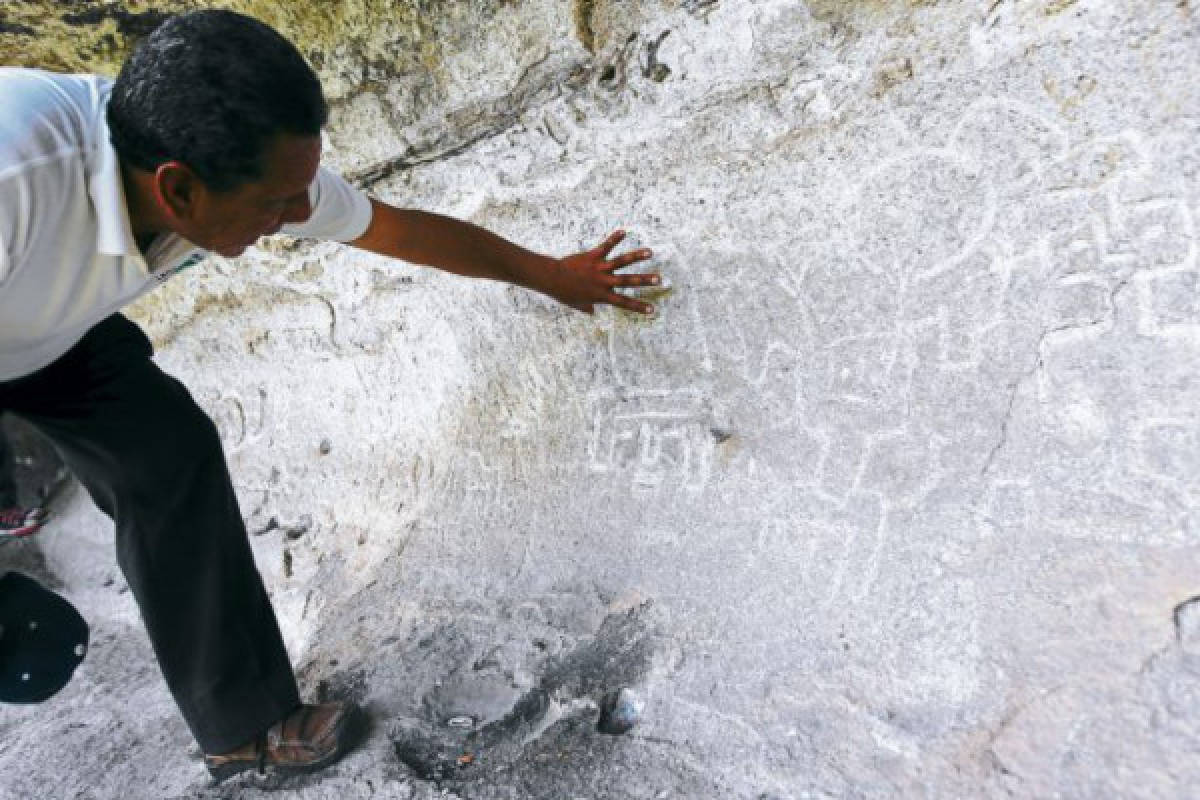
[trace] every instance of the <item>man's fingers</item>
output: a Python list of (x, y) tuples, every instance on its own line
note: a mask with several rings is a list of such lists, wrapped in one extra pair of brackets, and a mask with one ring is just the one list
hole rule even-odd
[(623, 254), (614, 258), (605, 264), (605, 270), (610, 271), (617, 270), (648, 259), (652, 256), (652, 252), (648, 249), (640, 249)]
[(625, 230), (617, 230), (611, 234), (593, 251), (603, 258), (607, 258), (608, 254), (625, 238), (626, 234)]
[(608, 282), (610, 287), (632, 288), (653, 287), (661, 284), (661, 276), (656, 273), (634, 273), (632, 274), (612, 275)]
[(654, 312), (654, 308), (651, 304), (613, 292), (609, 295), (607, 302), (611, 305), (631, 311), (646, 314), (650, 314)]

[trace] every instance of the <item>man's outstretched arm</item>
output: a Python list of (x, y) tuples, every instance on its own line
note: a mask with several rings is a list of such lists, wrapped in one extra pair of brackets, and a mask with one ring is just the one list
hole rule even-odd
[(540, 292), (576, 309), (591, 313), (595, 304), (609, 304), (636, 312), (653, 313), (653, 307), (647, 303), (618, 293), (617, 288), (656, 286), (660, 281), (659, 275), (652, 273), (615, 275), (614, 271), (648, 259), (652, 255), (649, 250), (632, 251), (609, 259), (609, 255), (625, 235), (622, 231), (615, 232), (596, 248), (558, 259), (528, 251), (474, 224), (434, 213), (394, 207), (372, 198), (373, 218), (364, 234), (349, 244), (361, 249), (462, 275), (504, 281)]

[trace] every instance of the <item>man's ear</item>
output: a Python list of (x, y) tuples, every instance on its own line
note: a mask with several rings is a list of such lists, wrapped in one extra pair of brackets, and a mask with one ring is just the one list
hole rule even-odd
[(203, 190), (203, 184), (188, 166), (178, 161), (170, 161), (160, 165), (155, 172), (153, 181), (155, 198), (160, 210), (169, 220), (188, 221), (194, 216), (199, 193)]

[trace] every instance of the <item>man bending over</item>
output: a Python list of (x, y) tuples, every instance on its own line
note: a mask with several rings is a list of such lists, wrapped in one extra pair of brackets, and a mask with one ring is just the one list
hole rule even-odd
[(341, 241), (366, 250), (464, 275), (505, 281), (538, 291), (583, 312), (605, 303), (644, 313), (652, 309), (615, 289), (655, 285), (658, 275), (613, 273), (649, 257), (648, 250), (608, 258), (623, 235), (618, 231), (594, 249), (559, 259), (532, 253), (473, 225), (435, 214), (392, 207), (367, 196), (318, 164), (327, 109), (317, 77), (291, 43), (257, 20), (227, 11), (199, 11), (171, 18), (140, 44), (114, 82), (97, 76), (69, 76), (24, 69), (0, 69), (0, 408), (27, 419), (51, 439), (99, 508), (115, 522), (117, 559), (138, 605), (163, 676), (217, 780), (259, 765), (281, 772), (314, 771), (335, 762), (348, 748), (359, 712), (348, 704), (303, 705), (271, 604), (256, 569), (216, 429), (182, 384), (155, 366), (148, 337), (117, 311), (211, 251), (233, 258), (261, 237), (278, 232)]

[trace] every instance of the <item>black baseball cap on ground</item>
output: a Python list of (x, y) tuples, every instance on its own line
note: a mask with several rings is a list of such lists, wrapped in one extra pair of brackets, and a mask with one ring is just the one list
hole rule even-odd
[(9, 572), (0, 577), (0, 703), (41, 703), (63, 688), (86, 655), (89, 632), (86, 622), (69, 602), (22, 573)]

